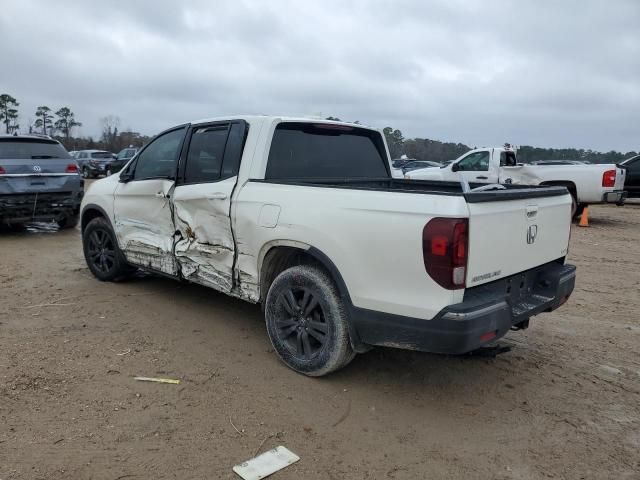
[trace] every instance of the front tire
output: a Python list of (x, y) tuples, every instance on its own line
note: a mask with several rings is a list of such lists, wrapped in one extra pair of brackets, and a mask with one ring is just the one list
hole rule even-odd
[(91, 177), (90, 173), (87, 167), (83, 167), (82, 170), (82, 174), (83, 178), (88, 179)]
[(268, 335), (275, 350), (283, 362), (294, 370), (309, 376), (321, 376), (342, 368), (352, 361), (355, 355), (350, 343), (346, 310), (334, 283), (326, 273), (317, 267), (306, 265), (302, 265), (289, 268), (278, 275), (269, 288), (265, 302), (265, 316)]
[(115, 235), (108, 222), (101, 216), (90, 221), (85, 228), (83, 234), (83, 246), (84, 254), (87, 265), (96, 278), (102, 281), (117, 281), (127, 277), (133, 271), (132, 267), (128, 265), (124, 256), (118, 246)]

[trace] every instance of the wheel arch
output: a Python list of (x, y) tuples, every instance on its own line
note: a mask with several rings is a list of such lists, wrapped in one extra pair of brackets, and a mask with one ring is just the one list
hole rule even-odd
[(545, 181), (540, 183), (540, 185), (549, 186), (562, 186), (566, 187), (570, 194), (578, 201), (576, 184), (574, 182), (567, 180), (555, 180), (551, 181)]
[(81, 231), (83, 232), (89, 222), (95, 218), (102, 217), (107, 221), (112, 229), (113, 231), (113, 226), (110, 219), (108, 215), (104, 209), (98, 205), (94, 204), (88, 204), (83, 207), (81, 214)]
[(259, 271), (260, 301), (264, 307), (264, 300), (271, 284), (281, 272), (292, 266), (304, 264), (312, 264), (320, 267), (329, 275), (335, 285), (347, 311), (348, 326), (352, 348), (357, 352), (366, 352), (370, 347), (362, 343), (359, 336), (353, 320), (353, 313), (354, 307), (345, 281), (336, 265), (323, 251), (306, 243), (295, 241), (279, 241), (271, 242), (263, 247), (259, 256)]

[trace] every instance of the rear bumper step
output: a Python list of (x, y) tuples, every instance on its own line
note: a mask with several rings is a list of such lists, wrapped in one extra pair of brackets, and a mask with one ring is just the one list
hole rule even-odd
[(502, 337), (514, 326), (523, 325), (531, 317), (540, 313), (555, 310), (569, 298), (575, 286), (575, 266), (553, 262), (524, 272), (477, 287), (467, 289), (463, 302), (443, 309), (433, 320), (418, 319), (379, 312), (368, 311), (356, 308), (354, 312), (354, 322), (361, 341), (370, 345), (386, 346), (437, 353), (462, 354), (472, 351)]
[(613, 191), (604, 193), (602, 199), (603, 203), (615, 203), (618, 205), (623, 205), (627, 197), (628, 193), (627, 191)]

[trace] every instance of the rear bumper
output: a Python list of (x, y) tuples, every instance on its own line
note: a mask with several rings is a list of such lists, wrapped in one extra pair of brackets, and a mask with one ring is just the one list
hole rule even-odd
[(0, 223), (20, 223), (34, 221), (57, 221), (67, 217), (79, 214), (80, 205), (83, 195), (83, 191), (77, 192), (39, 193), (0, 195)]
[(108, 164), (105, 163), (101, 164), (92, 165), (88, 163), (84, 163), (86, 164), (82, 167), (87, 169), (90, 174), (95, 175), (101, 175), (106, 173), (106, 168)]
[(427, 320), (405, 317), (385, 313), (355, 309), (353, 318), (360, 342), (370, 345), (376, 345), (447, 354), (464, 354), (504, 336), (514, 326), (527, 321), (531, 316), (554, 310), (564, 303), (573, 291), (575, 283), (575, 266), (552, 262), (537, 268), (481, 286), (467, 289), (462, 303), (446, 307), (433, 319)]
[(604, 203), (615, 203), (619, 205), (623, 205), (628, 195), (628, 191), (613, 191), (611, 192), (607, 192), (603, 194), (602, 201)]

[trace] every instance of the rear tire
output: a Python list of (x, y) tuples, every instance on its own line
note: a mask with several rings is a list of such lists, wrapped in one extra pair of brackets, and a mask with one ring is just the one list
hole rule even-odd
[(335, 285), (329, 276), (319, 268), (309, 265), (293, 266), (279, 274), (270, 286), (265, 302), (265, 317), (268, 335), (275, 350), (283, 362), (292, 369), (309, 376), (321, 376), (340, 369), (352, 361), (355, 355), (350, 343), (346, 310)]
[(72, 216), (68, 216), (57, 222), (59, 229), (71, 229), (76, 227), (79, 221), (79, 215), (70, 215)]
[(102, 281), (116, 281), (121, 280), (129, 276), (135, 269), (128, 264), (123, 254), (119, 248), (117, 242), (115, 235), (108, 222), (101, 216), (90, 221), (85, 228), (83, 234), (83, 249), (85, 258), (87, 265), (96, 278)]
[(570, 192), (572, 201), (571, 206), (571, 217), (572, 219), (576, 219), (578, 215), (578, 205), (576, 197), (572, 192)]

